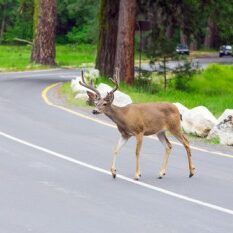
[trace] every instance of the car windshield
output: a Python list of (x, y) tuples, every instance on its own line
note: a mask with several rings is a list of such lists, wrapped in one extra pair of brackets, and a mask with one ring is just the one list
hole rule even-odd
[(228, 45), (227, 44), (226, 49), (231, 50), (232, 48), (232, 46)]
[(187, 49), (188, 48), (187, 45), (184, 45), (181, 44), (177, 45), (177, 48), (182, 49)]

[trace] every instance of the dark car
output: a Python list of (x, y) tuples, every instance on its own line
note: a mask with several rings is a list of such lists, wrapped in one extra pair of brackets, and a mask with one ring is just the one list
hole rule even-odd
[(219, 57), (226, 56), (232, 56), (233, 55), (232, 52), (232, 46), (230, 45), (222, 45), (219, 50)]
[(176, 48), (176, 52), (179, 54), (182, 54), (189, 55), (190, 51), (189, 53), (189, 49), (187, 45), (183, 44), (178, 44)]

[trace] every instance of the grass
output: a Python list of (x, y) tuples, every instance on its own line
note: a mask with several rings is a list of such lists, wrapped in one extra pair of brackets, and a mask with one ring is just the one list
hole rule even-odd
[(86, 107), (87, 105), (85, 100), (81, 100), (75, 99), (75, 94), (76, 93), (72, 92), (70, 85), (70, 82), (67, 82), (63, 84), (60, 89), (60, 93), (61, 93), (63, 97), (64, 95), (66, 99), (68, 103), (69, 103), (76, 106), (82, 107)]
[[(40, 69), (49, 68), (48, 66), (36, 65), (30, 63), (31, 50), (31, 46), (4, 45), (0, 45), (0, 71), (12, 71), (25, 70)], [(96, 45), (56, 45), (56, 62), (58, 66), (68, 67), (93, 66), (95, 61), (96, 51)]]
[[(140, 83), (136, 84), (133, 86), (129, 86), (123, 83), (122, 82), (119, 89), (130, 96), (134, 102), (138, 103), (160, 101), (179, 102), (189, 108), (191, 108), (202, 105), (205, 106), (217, 117), (222, 114), (223, 111), (228, 108), (233, 109), (233, 65), (210, 65), (209, 67), (200, 73), (194, 75), (194, 76), (190, 82), (190, 88), (187, 90), (175, 90), (174, 88), (170, 87), (167, 91), (159, 90), (156, 85), (154, 89), (150, 86), (144, 86)], [(66, 94), (72, 92), (70, 87), (70, 83), (64, 84), (66, 90)], [(98, 82), (104, 82), (111, 85), (110, 81), (103, 78), (99, 78)], [(79, 104), (77, 101), (76, 103), (78, 106)]]

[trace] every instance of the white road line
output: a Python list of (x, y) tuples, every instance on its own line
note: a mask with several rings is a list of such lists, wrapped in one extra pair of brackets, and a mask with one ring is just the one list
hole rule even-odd
[[(143, 182), (137, 181), (122, 175), (117, 175), (117, 178), (139, 186), (165, 194), (194, 204), (212, 209), (226, 214), (233, 215), (233, 210), (224, 208), (213, 204), (202, 201), (183, 195), (154, 186)], [(45, 148), (31, 143), (18, 138), (5, 133), (0, 131), (0, 136), (1, 136), (16, 142), (32, 148), (43, 152), (53, 156), (81, 166), (104, 174), (111, 175), (110, 172), (104, 169), (89, 164), (72, 158)]]

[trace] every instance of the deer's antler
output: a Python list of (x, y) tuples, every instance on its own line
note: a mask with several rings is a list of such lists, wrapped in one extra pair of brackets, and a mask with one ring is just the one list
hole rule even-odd
[(115, 69), (115, 73), (112, 80), (112, 78), (109, 79), (115, 84), (115, 86), (111, 92), (113, 93), (118, 89), (120, 80), (119, 75), (119, 69), (117, 66)]
[(91, 90), (97, 94), (99, 96), (101, 96), (99, 91), (95, 88), (93, 84), (93, 80), (90, 81), (90, 84), (87, 84), (84, 78), (84, 73), (82, 69), (81, 73), (82, 81), (83, 82), (79, 81), (79, 84)]

